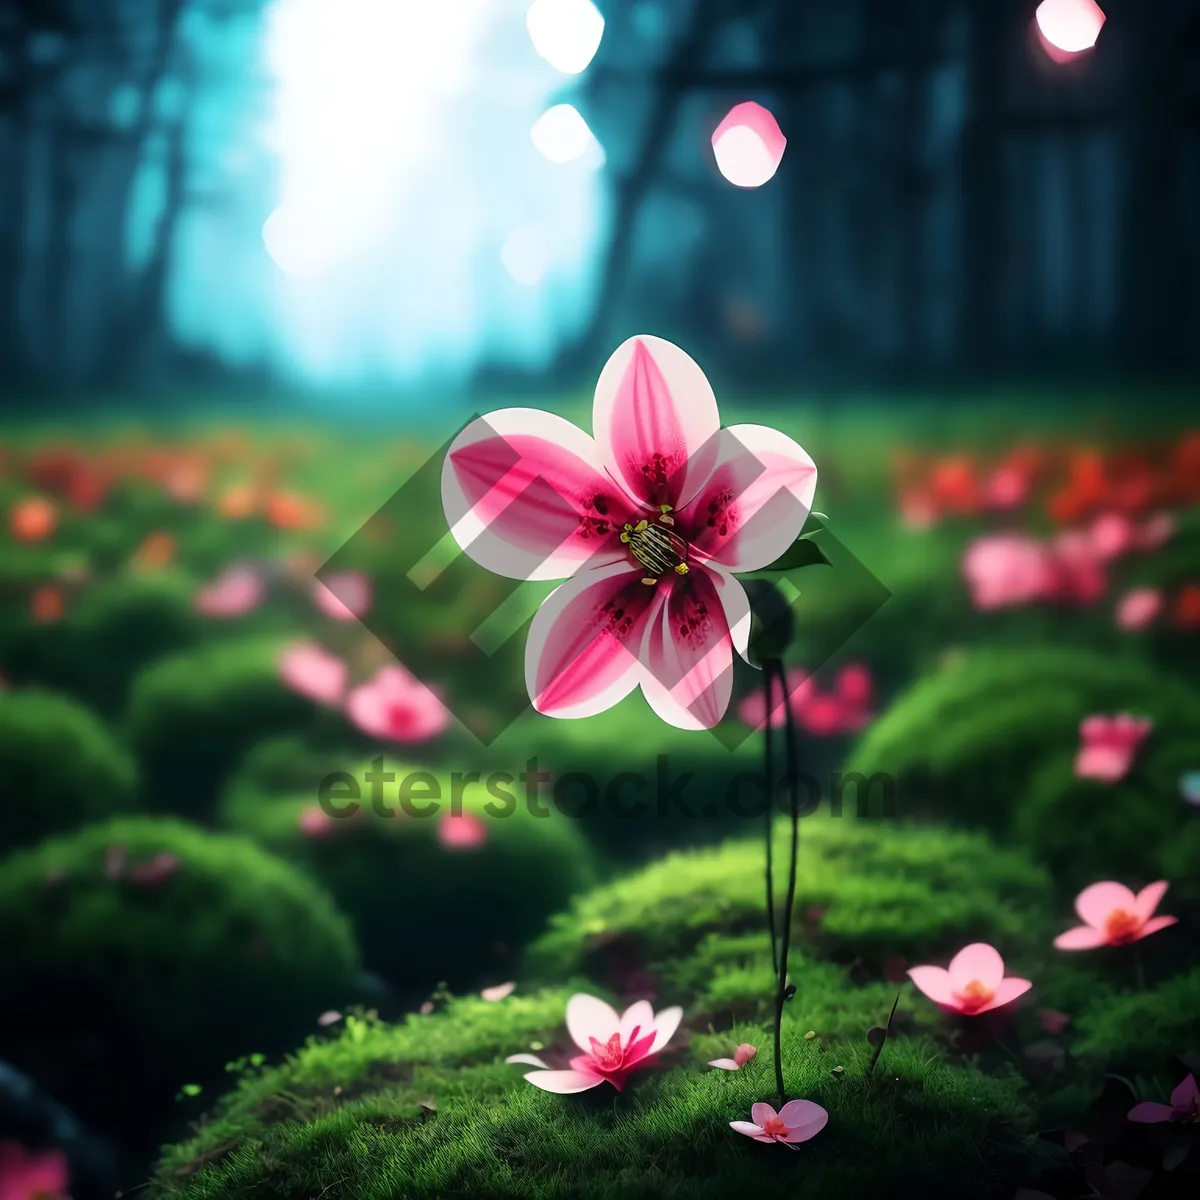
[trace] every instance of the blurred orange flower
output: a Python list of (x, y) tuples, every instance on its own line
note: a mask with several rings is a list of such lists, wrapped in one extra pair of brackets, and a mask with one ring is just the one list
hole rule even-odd
[(52, 585), (45, 585), (36, 589), (31, 597), (30, 610), (33, 619), (39, 623), (47, 624), (54, 623), (61, 619), (66, 609), (61, 589)]
[(319, 506), (299, 494), (281, 491), (269, 494), (266, 504), (266, 515), (269, 522), (280, 530), (315, 529), (324, 521), (324, 515)]
[(30, 496), (17, 501), (9, 512), (9, 527), (12, 534), (19, 542), (38, 542), (47, 539), (54, 531), (58, 523), (58, 510), (52, 502), (41, 496)]
[(217, 502), (217, 510), (220, 515), (230, 520), (243, 520), (253, 514), (258, 507), (258, 498), (255, 490), (251, 485), (242, 484), (226, 489)]
[(174, 560), (176, 548), (175, 538), (168, 532), (159, 530), (150, 534), (137, 549), (134, 556), (134, 567), (140, 571), (151, 570), (167, 566)]
[(929, 491), (936, 506), (960, 514), (969, 514), (977, 511), (981, 505), (982, 493), (976, 465), (971, 457), (963, 455), (940, 460), (934, 468), (929, 478)]

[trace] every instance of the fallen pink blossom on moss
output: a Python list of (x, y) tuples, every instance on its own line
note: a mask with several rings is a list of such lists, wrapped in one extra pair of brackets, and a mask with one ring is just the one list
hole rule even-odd
[(1074, 770), (1077, 777), (1094, 779), (1107, 783), (1118, 782), (1127, 775), (1132, 766), (1138, 750), (1153, 728), (1153, 721), (1123, 714), (1115, 716), (1094, 715), (1085, 719), (1080, 726), (1080, 745), (1075, 761)]
[(1085, 888), (1076, 898), (1075, 909), (1084, 924), (1069, 930), (1055, 938), (1054, 945), (1060, 950), (1077, 950), (1122, 945), (1139, 940), (1176, 923), (1177, 917), (1153, 915), (1169, 885), (1165, 880), (1152, 883), (1135, 895), (1127, 886), (1116, 882), (1102, 881)]
[(1190, 1074), (1171, 1093), (1169, 1104), (1148, 1101), (1140, 1103), (1132, 1108), (1127, 1115), (1128, 1120), (1137, 1123), (1200, 1123), (1200, 1092), (1194, 1075)]
[(708, 1065), (717, 1068), (730, 1071), (738, 1070), (756, 1056), (756, 1047), (748, 1043), (742, 1043), (737, 1048), (732, 1058), (720, 1058), (709, 1061)]
[(1010, 1004), (1033, 987), (1031, 982), (1022, 978), (1005, 976), (1003, 959), (993, 947), (985, 943), (973, 943), (960, 950), (951, 961), (948, 969), (935, 966), (919, 966), (909, 969), (908, 974), (915, 986), (935, 1003), (964, 1015), (977, 1015)]
[(516, 982), (510, 981), (482, 989), (480, 995), (483, 1000), (490, 1002), (498, 1002), (512, 994), (516, 987)]
[(829, 1114), (824, 1108), (810, 1101), (799, 1099), (786, 1103), (778, 1112), (770, 1105), (762, 1101), (751, 1106), (751, 1122), (739, 1121), (730, 1122), (730, 1127), (738, 1132), (761, 1142), (794, 1144), (809, 1140), (822, 1130), (828, 1122)]

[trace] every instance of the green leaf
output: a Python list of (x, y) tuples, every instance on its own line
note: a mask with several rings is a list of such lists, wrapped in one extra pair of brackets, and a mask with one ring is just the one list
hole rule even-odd
[(802, 534), (777, 560), (761, 570), (768, 572), (783, 572), (816, 565), (831, 565), (830, 560), (815, 539), (815, 533)]
[(178, 1094), (177, 1099), (181, 1099), (185, 1097), (194, 1097), (200, 1095), (203, 1089), (200, 1084), (184, 1084)]

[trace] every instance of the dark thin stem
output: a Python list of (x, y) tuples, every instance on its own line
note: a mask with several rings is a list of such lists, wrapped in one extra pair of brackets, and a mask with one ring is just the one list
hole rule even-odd
[(763, 677), (766, 719), (764, 731), (765, 839), (766, 843), (765, 870), (766, 910), (771, 946), (773, 974), (778, 978), (779, 966), (774, 896), (773, 867), (773, 842), (774, 784), (773, 737), (772, 730), (774, 661), (770, 660), (763, 663)]
[(792, 827), (788, 887), (783, 916), (775, 1021), (775, 1065), (776, 1081), (781, 1104), (787, 1101), (782, 1069), (782, 1018), (787, 990), (787, 969), (796, 887), (799, 819), (798, 772), (796, 737), (790, 702), (781, 664), (776, 664), (783, 694), (782, 699), (785, 722), (785, 741), (787, 785)]
[(1133, 952), (1138, 990), (1144, 992), (1146, 988), (1144, 968), (1140, 947), (1135, 943), (1133, 947)]

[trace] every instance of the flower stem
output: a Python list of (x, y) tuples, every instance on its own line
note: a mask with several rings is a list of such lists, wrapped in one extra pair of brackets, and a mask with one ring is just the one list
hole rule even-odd
[(1142, 992), (1146, 990), (1144, 967), (1140, 947), (1135, 943), (1133, 946), (1133, 952), (1138, 990)]
[(785, 725), (786, 777), (792, 827), (788, 887), (783, 917), (775, 1019), (775, 1065), (776, 1081), (781, 1104), (787, 1101), (782, 1068), (782, 1017), (787, 995), (787, 967), (795, 897), (798, 852), (799, 807), (796, 734), (782, 664), (776, 663), (775, 668), (780, 679)]
[(763, 732), (764, 744), (765, 851), (765, 877), (766, 909), (771, 948), (773, 973), (777, 978), (779, 970), (778, 947), (774, 898), (773, 863), (773, 823), (775, 794), (774, 785), (773, 735), (772, 731), (774, 660), (768, 660), (763, 663), (763, 679), (766, 719)]

